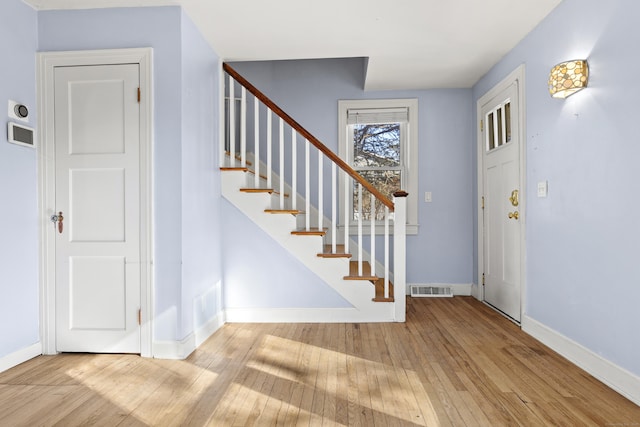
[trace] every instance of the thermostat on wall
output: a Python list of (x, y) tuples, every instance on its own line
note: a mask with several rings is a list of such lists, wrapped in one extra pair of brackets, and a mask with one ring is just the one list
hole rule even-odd
[(35, 147), (34, 129), (17, 123), (9, 122), (8, 125), (8, 142), (29, 147)]

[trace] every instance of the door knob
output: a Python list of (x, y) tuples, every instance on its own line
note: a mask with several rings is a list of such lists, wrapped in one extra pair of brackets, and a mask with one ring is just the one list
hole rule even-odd
[(519, 212), (517, 211), (513, 211), (515, 212), (509, 212), (508, 216), (511, 220), (512, 219), (518, 220), (519, 218)]
[(64, 217), (62, 211), (57, 214), (58, 215), (54, 214), (50, 217), (51, 223), (52, 221), (55, 225), (57, 223), (58, 232), (61, 233), (63, 232), (63, 223)]

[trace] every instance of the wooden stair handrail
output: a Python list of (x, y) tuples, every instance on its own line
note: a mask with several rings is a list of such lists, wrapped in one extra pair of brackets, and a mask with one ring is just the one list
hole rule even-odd
[(394, 203), (384, 195), (327, 147), (279, 107), (263, 93), (249, 82), (227, 63), (223, 63), (223, 68), (225, 72), (236, 80), (241, 85), (268, 107), (272, 111), (281, 118), (307, 140), (351, 177), (362, 185), (367, 190), (392, 211), (394, 211)]

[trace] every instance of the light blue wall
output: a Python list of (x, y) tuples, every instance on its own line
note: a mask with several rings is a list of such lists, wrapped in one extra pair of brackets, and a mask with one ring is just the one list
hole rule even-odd
[(183, 12), (181, 21), (182, 33), (182, 253), (182, 305), (181, 336), (184, 337), (219, 313), (222, 309), (218, 295), (222, 288), (220, 209), (221, 196), (218, 151), (218, 139), (219, 117), (218, 99), (219, 59), (188, 17)]
[[(408, 196), (418, 199), (419, 235), (407, 236), (407, 281), (411, 283), (438, 283), (469, 284), (472, 280), (472, 219), (470, 215), (472, 208), (472, 155), (469, 149), (469, 142), (472, 136), (472, 101), (470, 89), (366, 92), (362, 90), (365, 62), (364, 58), (247, 62), (230, 64), (241, 74), (332, 150), (338, 153), (338, 99), (417, 98), (419, 103), (419, 193)], [(425, 191), (432, 191), (434, 202), (426, 204), (423, 200)], [(324, 177), (330, 177), (330, 169), (327, 163)], [(328, 198), (323, 205), (330, 209)], [(328, 182), (324, 188), (331, 188)]]
[[(206, 184), (216, 185), (214, 174), (207, 175), (205, 162), (214, 160), (214, 154), (208, 145), (213, 135), (217, 135), (217, 124), (215, 108), (215, 53), (204, 45), (179, 7), (155, 7), (151, 8), (125, 8), (39, 12), (39, 47), (40, 51), (104, 49), (140, 47), (152, 47), (154, 51), (154, 144), (153, 148), (154, 224), (154, 252), (155, 310), (154, 339), (159, 340), (180, 340), (194, 329), (193, 321), (202, 322), (203, 311), (200, 307), (197, 315), (193, 299), (208, 287), (214, 287), (221, 276), (221, 266), (215, 259), (203, 266), (196, 266), (189, 259), (185, 267), (183, 258), (202, 251), (202, 256), (217, 254), (219, 241), (214, 234), (209, 241), (203, 239), (209, 236), (196, 235), (191, 224), (203, 226), (203, 233), (216, 231), (217, 211), (215, 190), (210, 188), (206, 194), (196, 194), (196, 189), (201, 191)], [(198, 104), (197, 110), (184, 108), (192, 103)], [(191, 207), (202, 208), (201, 212), (192, 212)], [(207, 88), (212, 91), (207, 94), (198, 92)], [(189, 204), (183, 208), (183, 201)]]
[[(631, 372), (640, 376), (640, 311), (637, 306), (640, 299), (640, 228), (636, 217), (640, 207), (640, 135), (637, 123), (640, 116), (640, 86), (634, 72), (640, 67), (640, 58), (635, 51), (636, 40), (640, 40), (640, 3), (634, 0), (564, 0), (546, 19), (481, 80), (473, 88), (474, 102), (521, 63), (526, 63), (526, 132), (527, 264), (525, 310), (527, 315)], [(546, 88), (549, 69), (559, 61), (586, 57), (590, 65), (590, 83), (587, 89), (565, 100), (551, 99)], [(548, 179), (549, 193), (547, 198), (536, 198), (536, 183)]]
[(7, 103), (9, 99), (23, 103), (30, 107), (29, 126), (36, 127), (35, 68), (35, 52), (37, 48), (37, 13), (19, 0), (3, 0), (0, 4), (0, 55), (3, 59), (0, 68), (0, 152), (0, 199), (2, 203), (2, 236), (0, 240), (0, 358), (39, 342), (38, 232), (37, 197), (37, 158), (35, 149), (7, 143)]

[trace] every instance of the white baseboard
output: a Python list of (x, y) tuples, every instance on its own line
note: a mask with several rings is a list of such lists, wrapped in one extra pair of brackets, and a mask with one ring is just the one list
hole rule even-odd
[(195, 331), (195, 344), (196, 348), (203, 344), (208, 338), (216, 332), (219, 328), (223, 326), (225, 322), (223, 313), (219, 313), (219, 314), (202, 326)]
[(30, 346), (7, 355), (0, 358), (0, 372), (3, 372), (20, 364), (42, 354), (42, 346), (40, 342), (38, 342)]
[(153, 346), (153, 358), (164, 359), (182, 360), (187, 358), (192, 352), (221, 327), (224, 323), (224, 314), (220, 313), (196, 330), (180, 341), (154, 341)]
[(480, 289), (478, 285), (479, 284), (473, 283), (471, 286), (471, 296), (472, 296), (477, 299), (480, 300)]
[(153, 341), (153, 357), (160, 359), (167, 359), (182, 360), (188, 357), (196, 348), (195, 341), (195, 336), (193, 332), (180, 341)]
[(616, 365), (578, 343), (524, 314), (521, 324), (523, 330), (599, 380), (636, 404), (640, 406), (640, 377)]
[(462, 284), (440, 283), (407, 283), (406, 290), (406, 296), (411, 294), (410, 290), (412, 285), (428, 286), (433, 287), (452, 287), (454, 296), (468, 296), (472, 295), (472, 284)]
[[(389, 318), (381, 318), (379, 311), (368, 314), (353, 308), (274, 308), (270, 309), (258, 308), (232, 308), (225, 310), (226, 322), (233, 323), (362, 323), (393, 322), (392, 305), (389, 305)], [(380, 304), (393, 304), (391, 303), (377, 303)]]

